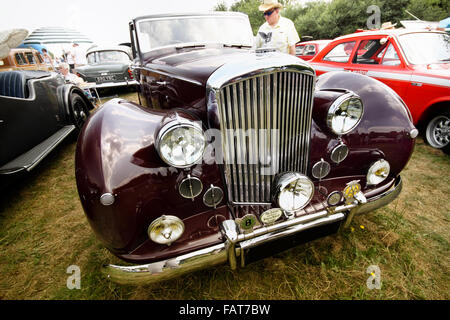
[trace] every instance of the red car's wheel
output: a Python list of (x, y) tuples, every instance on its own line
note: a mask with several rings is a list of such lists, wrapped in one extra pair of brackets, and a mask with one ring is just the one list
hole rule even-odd
[(425, 133), (425, 138), (427, 143), (431, 146), (435, 148), (442, 149), (448, 155), (450, 151), (450, 112), (446, 111), (443, 113), (435, 116), (428, 122)]

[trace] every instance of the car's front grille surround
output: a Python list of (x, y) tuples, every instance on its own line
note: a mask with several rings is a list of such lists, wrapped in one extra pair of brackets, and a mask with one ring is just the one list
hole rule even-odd
[(228, 200), (230, 204), (255, 204), (270, 203), (272, 182), (275, 174), (282, 172), (293, 171), (306, 174), (309, 154), (312, 103), (315, 79), (313, 74), (295, 70), (275, 70), (224, 84), (220, 89), (217, 95), (217, 102), (222, 139), (222, 149), (224, 156), (223, 172), (228, 191)]

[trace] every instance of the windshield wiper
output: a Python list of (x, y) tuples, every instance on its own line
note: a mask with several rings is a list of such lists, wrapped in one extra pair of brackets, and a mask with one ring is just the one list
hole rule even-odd
[(223, 44), (223, 47), (238, 48), (251, 48), (251, 46), (239, 44)]
[(187, 45), (178, 46), (174, 47), (178, 50), (190, 48), (203, 48), (206, 46), (203, 44), (190, 44), (192, 45), (187, 44)]
[(450, 61), (450, 58), (445, 58), (447, 59), (441, 59), (438, 61)]

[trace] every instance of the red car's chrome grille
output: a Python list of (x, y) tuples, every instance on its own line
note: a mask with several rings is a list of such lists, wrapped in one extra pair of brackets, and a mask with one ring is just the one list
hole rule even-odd
[(218, 98), (218, 105), (222, 137), (224, 157), (224, 174), (228, 190), (228, 199), (231, 204), (246, 203), (271, 203), (271, 187), (274, 175), (281, 172), (292, 171), (306, 173), (308, 163), (314, 76), (295, 71), (277, 71), (272, 73), (264, 74), (224, 85), (221, 89)]

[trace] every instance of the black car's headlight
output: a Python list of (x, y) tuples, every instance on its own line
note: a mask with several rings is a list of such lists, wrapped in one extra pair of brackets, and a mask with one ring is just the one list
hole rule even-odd
[(162, 127), (158, 134), (156, 141), (156, 148), (162, 160), (171, 166), (179, 168), (187, 168), (197, 163), (202, 159), (206, 142), (203, 131), (200, 124), (186, 120), (184, 121), (174, 121), (169, 123)]
[(329, 108), (327, 116), (327, 123), (329, 127), (334, 133), (338, 135), (342, 135), (348, 133), (357, 127), (363, 115), (363, 105), (362, 101), (359, 96), (354, 93), (348, 93), (343, 95), (336, 99), (334, 103)]

